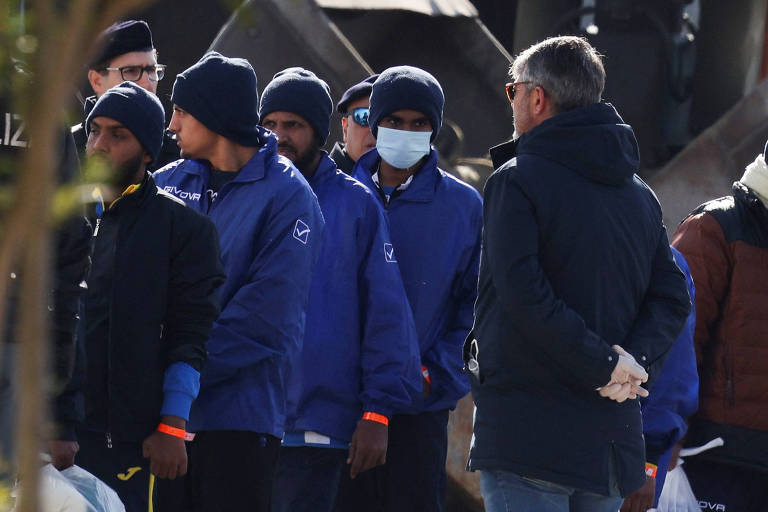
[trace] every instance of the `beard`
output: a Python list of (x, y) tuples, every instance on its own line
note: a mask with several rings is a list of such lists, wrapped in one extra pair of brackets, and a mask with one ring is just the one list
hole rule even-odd
[(144, 152), (142, 151), (135, 156), (130, 158), (124, 162), (114, 166), (110, 182), (111, 185), (113, 185), (121, 192), (136, 181), (137, 177), (139, 177), (143, 162), (144, 156)]
[(291, 152), (296, 155), (293, 161), (294, 166), (302, 172), (313, 171), (307, 168), (313, 163), (319, 151), (319, 147), (317, 145), (313, 145), (304, 152), (299, 152), (295, 146), (286, 143), (278, 145), (278, 151), (282, 150)]

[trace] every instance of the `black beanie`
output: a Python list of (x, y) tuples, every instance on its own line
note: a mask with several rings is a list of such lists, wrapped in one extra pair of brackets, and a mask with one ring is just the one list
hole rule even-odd
[(195, 64), (177, 76), (174, 84), (171, 98), (172, 103), (190, 114), (210, 130), (241, 145), (253, 147), (261, 144), (261, 131), (258, 126), (258, 95), (256, 74), (248, 61), (241, 58), (228, 58), (216, 52), (209, 52)]
[(259, 117), (262, 122), (264, 117), (273, 112), (282, 111), (295, 113), (307, 120), (314, 129), (321, 141), (321, 145), (324, 144), (329, 134), (330, 121), (333, 105), (328, 84), (319, 78), (311, 71), (298, 67), (291, 67), (277, 73), (263, 91), (259, 111)]
[(156, 161), (163, 142), (165, 117), (164, 110), (158, 98), (153, 94), (133, 82), (125, 81), (107, 91), (100, 97), (87, 117), (85, 124), (86, 135), (90, 134), (90, 124), (93, 118), (103, 116), (119, 122), (131, 131), (151, 157), (153, 162)]
[(95, 69), (94, 67), (102, 63), (110, 61), (116, 57), (127, 53), (149, 51), (154, 48), (151, 31), (147, 23), (141, 20), (127, 20), (115, 23), (101, 33), (97, 40), (96, 45), (99, 49), (99, 53), (91, 61), (90, 68)]
[(377, 125), (383, 117), (395, 111), (404, 109), (413, 110), (423, 113), (430, 119), (433, 129), (430, 141), (434, 141), (441, 127), (443, 109), (445, 100), (441, 86), (434, 76), (422, 69), (410, 66), (399, 66), (389, 68), (381, 73), (373, 85), (370, 100), (370, 115), (369, 120), (372, 133), (375, 137), (377, 133)]
[(361, 82), (350, 87), (342, 96), (337, 105), (337, 111), (342, 114), (346, 113), (349, 104), (358, 99), (370, 96), (373, 84), (379, 76), (379, 74), (375, 74), (370, 76)]

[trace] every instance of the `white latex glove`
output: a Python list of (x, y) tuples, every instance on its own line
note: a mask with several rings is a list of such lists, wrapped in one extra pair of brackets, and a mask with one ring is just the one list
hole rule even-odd
[(649, 396), (648, 391), (641, 387), (642, 383), (647, 381), (648, 377), (647, 372), (637, 363), (632, 355), (628, 353), (620, 346), (614, 345), (612, 348), (618, 353), (619, 360), (612, 374), (609, 383), (597, 389), (601, 396), (614, 400), (620, 403), (628, 399), (635, 399), (639, 396), (645, 397)]
[(634, 357), (617, 344), (611, 347), (619, 354), (619, 361), (617, 365), (614, 369), (611, 375), (611, 383), (618, 383), (622, 384), (626, 382), (635, 383), (638, 385), (648, 381), (648, 375), (644, 368), (635, 361)]

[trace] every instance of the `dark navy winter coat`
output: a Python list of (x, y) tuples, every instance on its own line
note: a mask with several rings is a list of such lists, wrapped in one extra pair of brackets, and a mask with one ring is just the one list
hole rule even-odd
[[(696, 320), (695, 309), (693, 305), (682, 332), (670, 350), (659, 375), (650, 391), (650, 397), (641, 400), (641, 406), (646, 449), (646, 460), (658, 466), (655, 501), (657, 502), (663, 487), (673, 447), (685, 436), (687, 429), (687, 421), (696, 411), (698, 407), (699, 380), (694, 343), (694, 335)], [(687, 262), (681, 253), (675, 248), (671, 247), (676, 263), (685, 276), (691, 303), (695, 304), (695, 288)]]
[[(461, 346), (472, 325), (473, 306), (476, 296), (482, 222), (482, 200), (473, 188), (438, 168), (436, 151), (432, 150), (427, 160), (414, 177), (407, 189), (392, 199), (386, 207), (393, 244), (415, 322), (419, 339), (421, 362), (428, 369), (431, 379), (431, 391), (426, 400), (418, 400), (407, 412), (435, 411), (454, 408), (456, 404), (469, 390), (468, 378), (462, 373)], [(378, 190), (372, 179), (372, 173), (377, 167), (379, 155), (374, 148), (359, 158), (353, 175), (372, 190)]]
[(682, 329), (690, 308), (685, 279), (672, 258), (659, 204), (653, 192), (635, 175), (640, 157), (634, 135), (610, 104), (596, 104), (549, 118), (514, 141), (491, 150), (497, 169), (485, 185), (483, 247), (475, 325), (464, 352), (468, 360), (473, 339), (477, 341), (479, 370), (471, 379), (476, 412), (469, 466), (471, 470), (498, 469), (606, 495), (609, 491), (609, 467), (615, 459), (620, 492), (625, 496), (643, 485), (645, 456), (639, 401), (633, 399), (620, 403), (599, 396), (595, 388), (608, 384), (617, 359), (611, 345), (620, 344), (654, 375)]
[(210, 174), (208, 162), (195, 160), (179, 160), (154, 173), (160, 188), (184, 200), (189, 206), (207, 214), (217, 227), (221, 246), (221, 254), (227, 278), (220, 290), (221, 313), (214, 324), (207, 346), (208, 359), (201, 375), (201, 388), (190, 414), (189, 431), (245, 430), (283, 437), (286, 410), (286, 383), (293, 362), (299, 355), (304, 334), (305, 312), (313, 266), (319, 250), (324, 222), (316, 199), (305, 179), (289, 160), (277, 155), (277, 138), (265, 129), (263, 136), (264, 144), (232, 181), (223, 186), (213, 201), (207, 192)]
[(418, 342), (412, 315), (402, 282), (384, 213), (376, 198), (364, 185), (340, 171), (328, 155), (324, 155), (317, 170), (308, 180), (318, 199), (325, 221), (322, 249), (315, 270), (310, 293), (300, 375), (294, 381), (289, 396), (297, 406), (296, 414), (289, 419), (286, 431), (314, 431), (348, 443), (363, 411), (377, 413), (390, 417), (393, 412), (409, 406), (422, 389)]

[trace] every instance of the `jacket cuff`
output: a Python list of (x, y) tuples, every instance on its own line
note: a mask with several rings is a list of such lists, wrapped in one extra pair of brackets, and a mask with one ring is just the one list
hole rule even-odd
[(660, 450), (655, 449), (651, 447), (646, 446), (646, 462), (648, 462), (658, 466), (659, 461), (664, 452)]
[(199, 384), (200, 376), (199, 372), (186, 363), (181, 362), (177, 362), (169, 366), (165, 373), (164, 386), (163, 384), (164, 398), (160, 413), (162, 415), (173, 415), (188, 420), (191, 406), (199, 391)]

